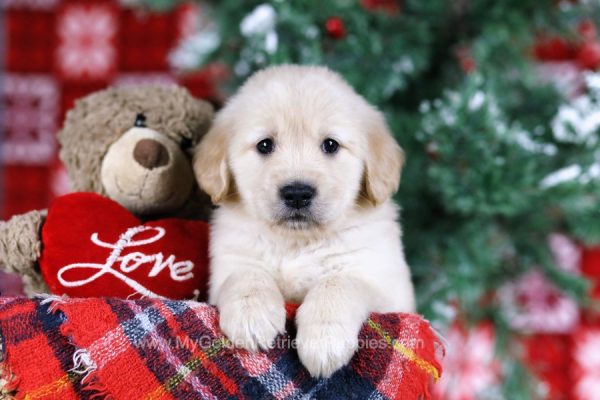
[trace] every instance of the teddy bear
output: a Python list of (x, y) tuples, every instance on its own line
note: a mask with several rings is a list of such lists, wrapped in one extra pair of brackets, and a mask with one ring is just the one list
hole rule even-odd
[[(68, 112), (62, 130), (57, 134), (60, 147), (59, 157), (65, 166), (74, 192), (82, 192), (83, 199), (98, 203), (104, 201), (98, 195), (106, 197), (117, 204), (108, 204), (108, 215), (99, 217), (102, 225), (123, 208), (142, 222), (164, 218), (178, 218), (188, 220), (207, 220), (211, 210), (210, 199), (197, 186), (191, 166), (192, 150), (209, 128), (214, 113), (211, 103), (194, 98), (183, 88), (176, 86), (145, 85), (134, 87), (113, 87), (89, 95), (77, 101), (73, 109)], [(35, 210), (12, 218), (8, 221), (0, 223), (0, 269), (20, 275), (24, 283), (26, 294), (49, 293), (49, 288), (40, 268), (40, 259), (44, 257), (44, 248), (49, 245), (42, 239), (49, 218), (47, 210)], [(185, 263), (177, 263), (171, 258), (165, 260), (161, 258), (151, 273), (157, 273), (168, 264), (172, 277), (181, 278), (188, 271)], [(53, 225), (69, 230), (81, 220), (94, 217), (94, 212), (84, 210), (71, 222), (57, 220)], [(134, 267), (141, 262), (136, 252), (125, 265), (121, 261), (121, 269)], [(72, 198), (62, 205), (63, 216), (76, 211)], [(143, 228), (160, 236), (161, 227)], [(140, 234), (139, 229), (130, 235)]]

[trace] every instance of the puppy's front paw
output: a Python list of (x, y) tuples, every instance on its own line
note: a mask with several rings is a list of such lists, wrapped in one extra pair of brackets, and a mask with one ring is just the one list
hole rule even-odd
[(219, 307), (220, 315), (220, 327), (225, 334), (236, 347), (241, 347), (251, 351), (255, 351), (259, 349), (267, 350), (272, 344), (277, 335), (285, 331), (286, 313), (283, 300), (280, 295), (270, 294), (265, 291), (249, 296), (239, 297), (226, 302)]
[(348, 364), (354, 354), (358, 348), (358, 339), (354, 326), (347, 326), (343, 323), (339, 322), (311, 322), (306, 324), (298, 324), (297, 343), (298, 354), (301, 362), (313, 377), (319, 377), (328, 378), (339, 369)]

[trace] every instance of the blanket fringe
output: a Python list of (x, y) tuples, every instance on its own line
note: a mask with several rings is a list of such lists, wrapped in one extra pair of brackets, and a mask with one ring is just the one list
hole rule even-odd
[(14, 399), (15, 392), (20, 382), (17, 376), (13, 374), (8, 363), (8, 358), (9, 356), (8, 351), (5, 347), (5, 343), (0, 331), (0, 400), (10, 400)]
[(84, 383), (89, 378), (91, 374), (97, 370), (97, 366), (91, 358), (89, 352), (85, 349), (76, 350), (73, 356), (73, 361), (74, 367), (69, 371), (79, 375), (83, 375), (81, 382)]
[(82, 387), (86, 390), (92, 391), (96, 392), (88, 397), (91, 400), (111, 400), (113, 399), (108, 392), (105, 386), (93, 379)]
[[(68, 371), (83, 377), (80, 382), (83, 390), (95, 392), (87, 397), (91, 400), (111, 400), (112, 397), (103, 383), (100, 382), (95, 374), (97, 370), (97, 366), (88, 350), (80, 348), (73, 353), (73, 367)], [(62, 333), (69, 338), (70, 344), (77, 348), (74, 338), (74, 333), (67, 319), (61, 328)], [(59, 310), (64, 301), (61, 301), (55, 304)]]
[(73, 367), (68, 371), (83, 377), (80, 382), (83, 390), (95, 392), (87, 397), (92, 400), (111, 400), (112, 398), (109, 393), (104, 384), (99, 381), (95, 375), (97, 370), (97, 366), (86, 349), (77, 349), (73, 355)]
[[(430, 399), (432, 396), (431, 392), (432, 386), (438, 382), (442, 374), (442, 370), (441, 363), (445, 355), (445, 350), (447, 342), (443, 336), (429, 324), (429, 322), (424, 319), (422, 321), (422, 332), (424, 343), (431, 342), (431, 347), (425, 353), (426, 358), (432, 360), (432, 364), (437, 372), (436, 376), (431, 379), (429, 385), (424, 385), (421, 392), (424, 399)], [(420, 381), (422, 384), (428, 380), (422, 378)]]
[(69, 371), (78, 375), (83, 376), (81, 380), (82, 389), (93, 392), (95, 393), (87, 397), (91, 400), (108, 400), (112, 399), (105, 385), (100, 382), (94, 374), (97, 370), (97, 366), (86, 349), (80, 349), (75, 351), (73, 358), (74, 367)]
[[(5, 362), (0, 362), (0, 400), (11, 400), (15, 398), (14, 396), (17, 388), (19, 384), (19, 379), (11, 372), (7, 363)], [(7, 356), (4, 353), (5, 361)]]
[(431, 399), (432, 395), (431, 390), (434, 384), (438, 382), (442, 373), (441, 362), (444, 356), (445, 350), (445, 339), (423, 318), (420, 323), (421, 327), (421, 341), (431, 344), (421, 349), (419, 357), (429, 360), (431, 366), (436, 373), (432, 374), (417, 363), (413, 362), (406, 362), (404, 365), (403, 381), (404, 393), (395, 398), (395, 400), (413, 399)]
[(61, 295), (63, 296), (58, 295), (44, 294), (37, 294), (33, 297), (43, 300), (39, 303), (42, 305), (50, 304), (48, 308), (48, 313), (54, 313), (61, 304), (65, 303), (65, 301), (69, 298), (65, 295)]

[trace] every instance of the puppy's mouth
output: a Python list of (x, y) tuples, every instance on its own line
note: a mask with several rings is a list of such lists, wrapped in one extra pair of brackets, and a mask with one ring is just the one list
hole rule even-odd
[(297, 230), (303, 230), (313, 228), (319, 225), (319, 223), (311, 213), (305, 212), (292, 212), (282, 216), (278, 220), (278, 225), (283, 226), (290, 229)]

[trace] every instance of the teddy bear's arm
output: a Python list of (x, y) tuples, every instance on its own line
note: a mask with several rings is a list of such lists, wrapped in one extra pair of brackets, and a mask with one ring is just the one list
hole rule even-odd
[(26, 294), (43, 293), (47, 293), (48, 290), (38, 269), (38, 261), (41, 254), (41, 228), (45, 220), (46, 214), (46, 210), (34, 211), (12, 217), (9, 221), (4, 221), (0, 222), (0, 269), (20, 275), (23, 280)]

